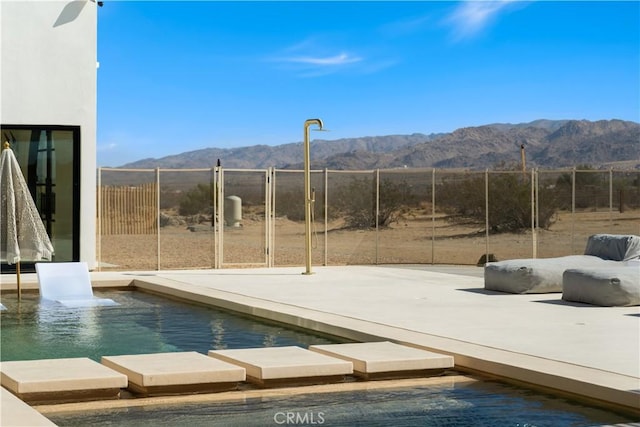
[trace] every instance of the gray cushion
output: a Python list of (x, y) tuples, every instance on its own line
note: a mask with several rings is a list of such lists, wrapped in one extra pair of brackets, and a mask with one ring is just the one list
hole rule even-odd
[(626, 261), (640, 258), (640, 236), (630, 235), (597, 234), (589, 237), (585, 251), (585, 255), (592, 255), (607, 260), (622, 261)]
[(589, 237), (585, 251), (585, 255), (575, 255), (553, 258), (531, 259), (515, 259), (486, 264), (484, 272), (485, 289), (514, 293), (536, 293), (563, 292), (563, 274), (566, 269), (571, 269), (596, 267), (614, 267), (624, 261), (635, 260), (640, 260), (640, 236), (629, 235), (597, 234)]
[(563, 300), (578, 302), (602, 306), (629, 306), (640, 305), (640, 262), (628, 262), (612, 267), (569, 269), (563, 273)]
[(598, 257), (590, 255), (571, 255), (562, 257), (533, 259), (516, 259), (489, 263), (485, 266), (484, 275), (485, 289), (514, 293), (539, 293), (562, 292), (562, 285), (563, 273), (567, 268), (590, 267), (597, 265), (607, 266), (618, 264), (614, 261), (606, 261)]

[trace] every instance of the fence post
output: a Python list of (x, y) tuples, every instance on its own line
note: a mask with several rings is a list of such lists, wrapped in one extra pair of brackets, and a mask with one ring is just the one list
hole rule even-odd
[(379, 169), (376, 169), (375, 178), (376, 182), (376, 186), (375, 211), (375, 237), (376, 235), (375, 244), (375, 263), (377, 266), (379, 259), (379, 225), (378, 227), (379, 219), (380, 195), (380, 178)]
[(266, 172), (267, 180), (266, 184), (265, 209), (265, 215), (267, 238), (267, 267), (269, 268), (273, 267), (274, 249), (275, 227), (275, 194), (276, 190), (275, 183), (275, 172), (273, 167), (269, 167)]
[(220, 173), (221, 167), (218, 163), (214, 170), (214, 180), (213, 203), (213, 216), (212, 221), (214, 237), (213, 241), (214, 251), (214, 269), (220, 268), (219, 261), (219, 254), (220, 224), (219, 208), (220, 192)]
[(156, 181), (155, 185), (156, 189), (156, 224), (157, 246), (157, 271), (159, 271), (161, 266), (160, 265), (160, 259), (161, 257), (160, 253), (161, 249), (160, 244), (160, 188), (160, 169), (158, 166), (156, 169)]
[(489, 171), (488, 167), (485, 171), (485, 259), (488, 263), (489, 257)]
[(102, 193), (101, 180), (102, 168), (100, 167), (98, 168), (97, 187), (97, 211), (98, 215), (97, 222), (97, 257), (98, 271), (101, 271), (101, 251), (102, 243), (101, 245), (102, 225), (102, 217), (103, 219), (102, 210)]
[(211, 263), (211, 268), (216, 268), (216, 262), (215, 258), (216, 250), (216, 168), (212, 166), (211, 171), (211, 181), (209, 182), (211, 198), (211, 230), (213, 234), (211, 241), (211, 252), (213, 255), (213, 259)]
[(324, 170), (324, 264), (322, 265), (327, 266), (328, 264), (328, 170), (326, 167)]
[(217, 258), (218, 268), (222, 268), (223, 263), (224, 259), (224, 170), (221, 165), (218, 169), (218, 210), (217, 214), (218, 222), (218, 245)]
[(265, 170), (264, 180), (265, 179), (264, 197), (265, 203), (265, 251), (266, 249), (265, 258), (265, 263), (268, 267), (272, 267), (273, 248), (272, 239), (272, 225), (274, 217), (272, 203), (272, 180), (273, 182), (272, 168), (270, 167)]
[(431, 251), (431, 264), (433, 265), (435, 262), (435, 224), (436, 202), (436, 169), (432, 167), (432, 227)]
[(538, 210), (537, 195), (538, 197), (537, 188), (537, 176), (536, 172), (532, 167), (531, 174), (531, 215), (532, 237), (532, 258), (537, 258), (537, 242)]
[(575, 236), (575, 218), (576, 196), (576, 169), (577, 168), (573, 167), (572, 172), (572, 195), (571, 218), (571, 253), (574, 254), (575, 252), (574, 244)]
[(612, 227), (613, 215), (613, 171), (611, 167), (609, 170), (609, 217), (610, 225), (609, 223), (610, 228)]

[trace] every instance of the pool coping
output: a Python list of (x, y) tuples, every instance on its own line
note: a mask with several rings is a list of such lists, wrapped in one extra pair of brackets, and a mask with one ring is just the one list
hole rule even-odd
[[(592, 401), (601, 406), (609, 407), (640, 415), (640, 381), (638, 377), (616, 373), (597, 368), (513, 351), (498, 347), (386, 324), (384, 320), (376, 322), (360, 318), (349, 313), (330, 312), (294, 304), (276, 295), (271, 295), (267, 298), (249, 288), (220, 289), (220, 284), (230, 278), (243, 280), (243, 275), (255, 281), (255, 274), (279, 274), (290, 279), (299, 274), (299, 268), (277, 268), (256, 270), (207, 270), (152, 272), (118, 272), (92, 273), (92, 282), (95, 288), (105, 287), (127, 288), (131, 287), (201, 304), (212, 305), (250, 315), (356, 341), (386, 340), (418, 348), (454, 356), (457, 371), (464, 373), (488, 375), (512, 382)], [(315, 279), (330, 280), (332, 274), (341, 274), (343, 269), (351, 269), (351, 273), (358, 274), (358, 267), (323, 267)], [(23, 287), (28, 293), (37, 290), (37, 280), (24, 274)], [(3, 280), (2, 291), (11, 291), (12, 287), (10, 282)], [(631, 316), (640, 317), (640, 307), (628, 310)], [(452, 269), (457, 275), (462, 280), (458, 270)], [(430, 274), (439, 275), (448, 273), (437, 272)], [(455, 275), (449, 275), (451, 280), (456, 280)]]

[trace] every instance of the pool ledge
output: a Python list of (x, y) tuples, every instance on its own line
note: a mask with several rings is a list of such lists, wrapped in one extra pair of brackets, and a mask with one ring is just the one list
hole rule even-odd
[(57, 426), (35, 409), (4, 388), (0, 386), (0, 408), (3, 408), (0, 412), (0, 425), (4, 426), (29, 427), (52, 426)]

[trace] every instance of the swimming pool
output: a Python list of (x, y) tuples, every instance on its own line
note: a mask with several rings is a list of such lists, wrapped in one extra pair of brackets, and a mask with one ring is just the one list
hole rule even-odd
[(175, 426), (179, 425), (254, 426), (299, 425), (354, 426), (492, 426), (551, 426), (556, 427), (613, 424), (637, 421), (616, 413), (583, 405), (572, 401), (497, 382), (487, 381), (464, 381), (451, 384), (328, 393), (312, 393), (273, 397), (242, 399), (230, 401), (169, 406), (151, 406), (70, 413), (44, 414), (59, 426)]
[(211, 307), (199, 306), (138, 291), (98, 291), (95, 296), (115, 300), (119, 305), (113, 306), (68, 308), (60, 305), (41, 304), (37, 294), (24, 294), (20, 303), (14, 295), (2, 295), (2, 303), (8, 308), (1, 313), (0, 361), (79, 357), (88, 357), (99, 362), (101, 356), (182, 351), (195, 351), (206, 354), (211, 349), (224, 349), (295, 345), (306, 347), (310, 345), (343, 342), (332, 338), (267, 322)]

